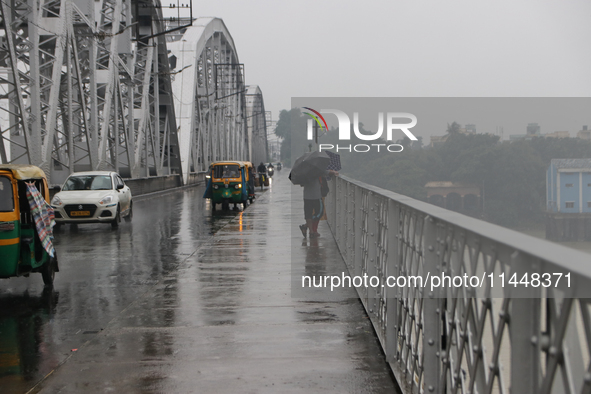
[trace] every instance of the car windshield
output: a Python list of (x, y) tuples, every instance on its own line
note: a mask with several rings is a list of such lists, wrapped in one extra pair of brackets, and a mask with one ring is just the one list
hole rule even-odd
[(80, 175), (78, 176), (72, 176), (68, 178), (64, 185), (62, 189), (64, 191), (87, 190), (112, 190), (112, 183), (110, 175)]
[(13, 191), (11, 182), (9, 178), (4, 176), (0, 176), (0, 212), (12, 212), (14, 209)]
[(239, 178), (240, 176), (240, 169), (238, 165), (220, 165), (214, 167), (214, 172), (213, 177), (216, 178)]

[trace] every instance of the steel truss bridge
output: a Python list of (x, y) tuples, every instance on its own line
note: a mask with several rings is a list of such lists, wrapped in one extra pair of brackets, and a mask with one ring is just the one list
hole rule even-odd
[(87, 170), (114, 170), (129, 178), (178, 174), (186, 181), (190, 173), (206, 170), (210, 162), (223, 159), (267, 161), (265, 112), (262, 93), (258, 86), (245, 86), (244, 66), (239, 60), (233, 40), (222, 20), (215, 18), (190, 19), (186, 26), (165, 18), (159, 0), (0, 0), (0, 159), (1, 163), (29, 163), (41, 166), (54, 184), (61, 183), (71, 172)]

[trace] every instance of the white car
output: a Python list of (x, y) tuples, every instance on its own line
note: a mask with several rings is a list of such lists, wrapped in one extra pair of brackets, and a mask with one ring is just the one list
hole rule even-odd
[(130, 190), (125, 184), (119, 174), (109, 171), (90, 171), (71, 174), (66, 180), (61, 189), (52, 199), (51, 204), (55, 212), (55, 219), (57, 224), (69, 223), (73, 224), (82, 223), (110, 223), (112, 227), (118, 227), (122, 217), (127, 221), (131, 221), (133, 214), (132, 198)]

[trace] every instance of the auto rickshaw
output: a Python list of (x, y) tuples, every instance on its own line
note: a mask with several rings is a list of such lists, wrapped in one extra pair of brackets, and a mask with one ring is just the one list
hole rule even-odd
[[(32, 272), (41, 272), (45, 285), (52, 285), (55, 273), (59, 271), (57, 257), (51, 241), (53, 235), (51, 227), (40, 223), (36, 224), (34, 214), (38, 216), (37, 219), (44, 222), (48, 215), (43, 215), (42, 209), (32, 211), (27, 195), (27, 183), (32, 183), (44, 199), (38, 198), (39, 204), (47, 204), (43, 208), (48, 207), (49, 191), (45, 174), (40, 168), (32, 165), (0, 164), (0, 278), (8, 278), (18, 276), (27, 276)], [(40, 237), (38, 227), (42, 229), (42, 234)], [(52, 251), (53, 257), (46, 249)], [(41, 238), (46, 242), (44, 246)]]
[(237, 204), (242, 204), (245, 209), (249, 198), (249, 185), (248, 180), (250, 176), (247, 165), (241, 161), (221, 161), (211, 163), (208, 183), (204, 198), (211, 198), (212, 210), (216, 211), (216, 204), (221, 203), (223, 209), (228, 209), (230, 203), (234, 203), (234, 208), (237, 209)]

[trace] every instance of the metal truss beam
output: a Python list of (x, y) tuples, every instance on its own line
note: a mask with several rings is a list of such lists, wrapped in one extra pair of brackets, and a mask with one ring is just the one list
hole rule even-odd
[[(249, 136), (249, 127), (247, 89), (244, 80), (244, 66), (240, 63), (232, 38), (222, 20), (215, 18), (199, 18), (194, 21), (193, 27), (168, 35), (169, 45), (174, 75), (172, 82), (176, 112), (178, 119), (181, 150), (182, 171), (185, 176), (192, 172), (206, 171), (211, 162), (218, 160), (246, 160), (253, 161), (255, 157), (251, 148), (253, 141)], [(255, 101), (262, 109), (262, 117), (257, 119), (257, 128), (264, 127), (265, 119), (261, 94)], [(266, 137), (264, 143), (266, 153)]]
[(166, 29), (159, 0), (37, 0), (3, 0), (0, 4), (1, 29), (0, 35), (0, 160), (4, 163), (29, 163), (41, 166), (50, 177), (51, 184), (61, 183), (72, 171), (96, 169), (113, 169), (128, 177), (148, 176), (181, 173), (181, 166), (166, 39)]

